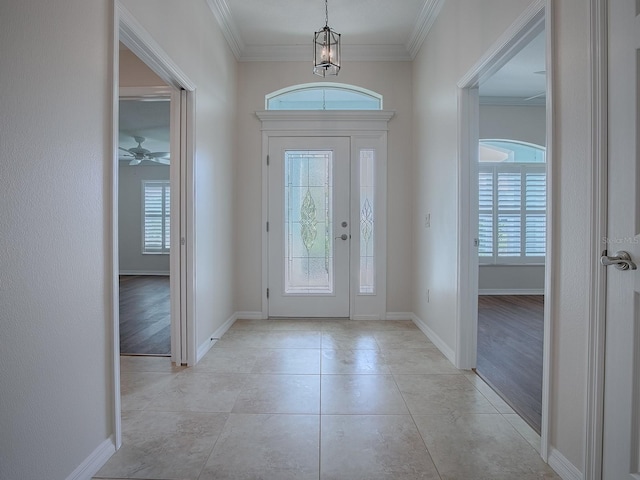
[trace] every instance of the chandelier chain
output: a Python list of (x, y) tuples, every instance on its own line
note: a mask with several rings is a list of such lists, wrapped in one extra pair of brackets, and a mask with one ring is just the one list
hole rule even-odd
[(328, 0), (325, 0), (325, 26), (328, 26)]

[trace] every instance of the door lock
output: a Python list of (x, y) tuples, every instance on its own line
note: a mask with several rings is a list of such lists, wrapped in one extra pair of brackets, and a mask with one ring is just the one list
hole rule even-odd
[(335, 237), (335, 239), (340, 239), (344, 241), (345, 241), (350, 237), (346, 234), (343, 234), (338, 237)]

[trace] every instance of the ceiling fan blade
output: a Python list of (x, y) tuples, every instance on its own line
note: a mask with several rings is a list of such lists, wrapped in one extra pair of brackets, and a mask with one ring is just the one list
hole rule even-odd
[(134, 158), (134, 159), (129, 162), (130, 167), (131, 166), (135, 166), (140, 164), (142, 160)]
[(169, 158), (170, 153), (168, 152), (153, 152), (148, 154), (149, 157), (158, 158)]
[(159, 164), (166, 165), (170, 165), (170, 159), (168, 158), (162, 158), (158, 157), (156, 158), (152, 158), (148, 160), (155, 162)]
[(119, 147), (119, 149), (129, 153), (131, 152), (129, 150), (122, 147)]
[(523, 100), (525, 101), (529, 101), (537, 98), (542, 97), (546, 95), (546, 92), (543, 92), (536, 95), (529, 97)]

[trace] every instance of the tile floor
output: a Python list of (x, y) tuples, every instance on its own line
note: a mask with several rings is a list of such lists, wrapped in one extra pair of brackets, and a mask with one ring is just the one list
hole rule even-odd
[(141, 357), (121, 357), (123, 446), (94, 477), (101, 479), (208, 480), (218, 479), (295, 480), (403, 480), (426, 479), (521, 480), (558, 478), (537, 454), (539, 438), (492, 390), (471, 372), (457, 370), (410, 321), (375, 322), (342, 320), (277, 319), (256, 321), (238, 320), (194, 368), (172, 367), (167, 358)]

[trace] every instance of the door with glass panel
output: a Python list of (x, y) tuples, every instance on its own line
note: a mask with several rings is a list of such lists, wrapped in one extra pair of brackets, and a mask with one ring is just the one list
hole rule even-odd
[(269, 137), (269, 227), (268, 240), (269, 262), (269, 316), (324, 317), (350, 317), (350, 288), (349, 284), (351, 231), (350, 218), (350, 137)]

